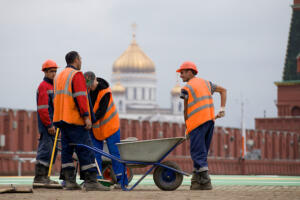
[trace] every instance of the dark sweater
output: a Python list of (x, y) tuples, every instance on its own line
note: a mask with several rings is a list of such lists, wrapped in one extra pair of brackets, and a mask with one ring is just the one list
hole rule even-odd
[[(102, 118), (105, 114), (110, 100), (110, 97), (111, 93), (106, 93), (102, 98), (99, 103), (99, 107), (95, 113), (95, 116), (97, 121)], [(91, 91), (90, 94), (91, 99), (93, 107), (94, 107), (96, 101), (99, 93), (100, 91), (109, 87), (109, 86), (108, 82), (101, 78), (97, 78), (98, 84), (96, 89), (94, 90), (96, 91)]]

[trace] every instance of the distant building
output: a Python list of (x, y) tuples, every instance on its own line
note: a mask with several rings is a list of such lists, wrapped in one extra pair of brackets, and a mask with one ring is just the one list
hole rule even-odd
[(285, 62), (283, 73), (283, 77), (282, 81), (274, 82), (277, 87), (278, 94), (276, 104), (278, 112), (278, 117), (274, 118), (257, 118), (255, 122), (256, 126), (256, 129), (275, 130), (280, 130), (291, 131), (300, 133), (300, 0), (294, 0), (294, 4), (292, 6), (292, 16), (288, 41)]
[(160, 108), (156, 101), (157, 99), (156, 93), (157, 89), (157, 82), (154, 62), (144, 53), (137, 43), (135, 38), (135, 34), (133, 34), (133, 38), (131, 43), (121, 56), (114, 62), (112, 72), (112, 92), (121, 118), (132, 119), (155, 121), (165, 121), (182, 123), (184, 122), (183, 115), (183, 102), (179, 97), (181, 88), (178, 82), (170, 92), (171, 99), (170, 108)]

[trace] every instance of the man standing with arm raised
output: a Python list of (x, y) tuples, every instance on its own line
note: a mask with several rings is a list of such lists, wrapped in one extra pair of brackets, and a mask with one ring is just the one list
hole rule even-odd
[[(196, 65), (191, 62), (184, 62), (176, 72), (179, 72), (183, 82), (188, 82), (182, 89), (181, 96), (184, 100), (184, 116), (185, 120), (187, 137), (190, 138), (190, 151), (194, 166), (193, 176), (191, 180), (191, 190), (212, 190), (211, 180), (208, 173), (208, 167), (207, 158), (213, 134), (215, 118), (216, 118), (224, 117), (225, 113), (226, 95), (226, 89), (222, 87), (200, 78), (197, 78), (196, 75), (198, 72)], [(215, 91), (221, 94), (221, 109), (217, 116), (215, 117), (213, 101), (212, 95)]]

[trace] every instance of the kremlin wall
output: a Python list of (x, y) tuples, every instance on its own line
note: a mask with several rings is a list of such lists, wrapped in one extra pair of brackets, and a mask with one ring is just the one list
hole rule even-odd
[[(245, 160), (241, 158), (242, 141), (240, 129), (219, 127), (215, 127), (212, 145), (209, 154), (209, 166), (211, 174), (257, 174), (296, 175), (300, 175), (300, 132), (254, 130), (246, 130), (247, 140), (247, 156)], [(35, 111), (15, 110), (10, 110), (2, 109), (0, 112), (0, 136), (1, 140), (0, 155), (0, 175), (18, 175), (18, 162), (14, 157), (25, 158), (35, 158), (39, 135), (37, 128), (37, 117)], [(141, 140), (159, 138), (178, 137), (184, 135), (185, 129), (183, 124), (163, 122), (154, 122), (133, 120), (121, 119), (121, 131), (122, 139), (129, 137), (135, 137)], [(189, 141), (185, 141), (172, 152), (166, 159), (176, 161), (184, 171), (191, 172), (193, 169), (189, 151)], [(29, 161), (22, 162), (22, 175), (33, 175), (34, 171), (34, 163)], [(58, 174), (60, 169), (60, 155), (59, 155), (53, 170), (53, 174)], [(146, 168), (135, 169), (135, 173), (142, 173)]]

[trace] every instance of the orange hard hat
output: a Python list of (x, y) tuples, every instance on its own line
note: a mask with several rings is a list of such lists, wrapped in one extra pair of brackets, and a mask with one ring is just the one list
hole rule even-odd
[(198, 72), (196, 65), (192, 62), (188, 61), (184, 62), (180, 67), (180, 68), (175, 71), (179, 73), (183, 70), (186, 69), (191, 69), (197, 72), (195, 73), (199, 73)]
[(44, 69), (53, 68), (58, 68), (58, 67), (55, 61), (48, 59), (50, 60), (46, 60), (43, 64), (42, 67), (42, 71), (46, 70)]

